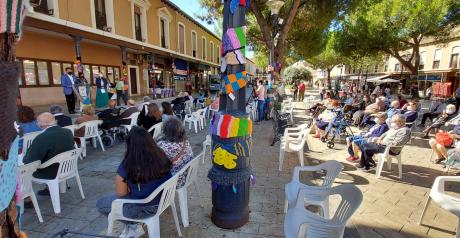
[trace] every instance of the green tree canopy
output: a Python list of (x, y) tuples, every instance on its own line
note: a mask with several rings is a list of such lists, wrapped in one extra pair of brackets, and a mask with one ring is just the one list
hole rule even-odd
[(413, 75), (417, 75), (420, 62), (419, 50), (421, 42), (429, 37), (441, 39), (449, 36), (449, 32), (460, 22), (460, 1), (456, 0), (382, 0), (378, 1), (370, 1), (370, 4), (363, 5), (359, 7), (348, 17), (343, 20), (339, 28), (335, 49), (346, 56), (360, 55), (365, 56), (371, 55), (377, 53), (389, 54), (398, 60), (403, 65), (408, 68)]
[[(285, 4), (279, 14), (279, 18), (284, 20), (278, 27), (278, 22), (274, 22), (269, 10), (266, 4), (267, 0), (251, 0), (250, 7), (250, 11), (247, 17), (247, 24), (248, 28), (247, 33), (249, 43), (256, 53), (258, 52), (263, 53), (267, 59), (271, 44), (275, 44), (275, 61), (285, 65), (287, 58), (292, 58), (292, 62), (297, 59), (307, 58), (307, 57), (318, 54), (324, 46), (322, 39), (332, 23), (337, 21), (348, 13), (359, 3), (364, 0), (285, 0)], [(221, 0), (200, 0), (200, 4), (205, 9), (207, 13), (199, 18), (210, 21), (220, 20), (222, 16), (223, 5), (221, 4)], [(279, 28), (278, 37), (273, 37), (273, 31)], [(256, 57), (257, 65), (262, 64), (257, 61), (260, 57)]]
[(285, 81), (289, 84), (292, 84), (296, 82), (298, 83), (303, 80), (304, 81), (310, 81), (312, 80), (312, 76), (310, 72), (307, 68), (303, 67), (293, 66), (289, 66), (291, 67), (287, 67), (283, 72), (283, 77)]

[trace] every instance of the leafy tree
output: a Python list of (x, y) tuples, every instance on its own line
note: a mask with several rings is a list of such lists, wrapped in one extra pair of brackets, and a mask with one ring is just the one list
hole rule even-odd
[(312, 80), (312, 76), (310, 72), (307, 68), (304, 67), (290, 66), (291, 67), (287, 67), (283, 72), (283, 77), (286, 82), (290, 84), (292, 84), (296, 82), (298, 83), (303, 80), (306, 81), (310, 81)]
[(347, 18), (342, 22), (338, 35), (335, 48), (346, 56), (361, 55), (365, 56), (374, 54), (378, 52), (391, 55), (410, 71), (412, 75), (417, 75), (420, 62), (420, 54), (419, 50), (422, 40), (435, 37), (439, 40), (449, 36), (449, 32), (460, 22), (460, 0), (381, 0), (358, 8)]
[[(282, 66), (286, 64), (286, 55), (300, 59), (308, 57), (319, 53), (324, 45), (320, 43), (321, 39), (331, 24), (341, 18), (363, 0), (286, 0), (284, 5), (279, 14), (279, 18), (284, 20), (281, 25), (274, 21), (266, 4), (267, 0), (251, 0), (250, 7), (250, 11), (247, 17), (247, 32), (248, 40), (255, 52), (261, 51), (267, 57), (272, 44), (275, 44), (275, 62), (279, 62)], [(204, 20), (212, 21), (221, 19), (223, 7), (220, 0), (200, 0), (200, 3), (207, 11), (206, 15), (198, 16)], [(273, 31), (279, 27), (278, 37), (273, 37)], [(256, 57), (256, 62), (260, 65), (257, 59), (261, 57)]]
[(326, 41), (326, 45), (321, 53), (315, 56), (308, 59), (307, 61), (311, 64), (316, 68), (327, 71), (327, 84), (330, 89), (331, 87), (331, 81), (330, 74), (333, 68), (338, 65), (345, 62), (345, 60), (340, 53), (335, 50), (334, 46), (336, 38), (335, 33), (331, 32), (328, 36)]

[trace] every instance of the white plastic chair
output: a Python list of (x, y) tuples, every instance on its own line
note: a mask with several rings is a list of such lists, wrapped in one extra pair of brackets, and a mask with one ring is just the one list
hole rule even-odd
[(32, 183), (32, 175), (40, 164), (40, 161), (36, 161), (31, 163), (19, 166), (20, 180), (20, 202), (19, 206), (21, 207), (21, 213), (25, 212), (24, 211), (24, 199), (28, 197), (30, 197), (32, 201), (34, 207), (40, 223), (42, 223), (43, 219), (40, 210), (33, 188)]
[[(377, 163), (376, 174), (376, 178), (380, 178), (383, 168), (385, 160), (387, 160), (387, 167), (390, 172), (392, 169), (392, 158), (396, 159), (398, 163), (399, 175), (398, 179), (402, 179), (402, 155), (401, 157), (402, 151), (403, 146), (387, 146), (387, 147), (384, 152), (385, 153), (377, 154), (373, 155), (376, 156), (380, 156), (380, 158)], [(401, 152), (397, 155), (391, 155), (390, 153), (390, 149), (393, 148), (401, 148)]]
[(60, 199), (59, 184), (65, 184), (68, 179), (75, 178), (77, 182), (80, 192), (82, 199), (85, 199), (78, 171), (78, 158), (82, 152), (80, 148), (64, 152), (59, 154), (39, 166), (38, 168), (41, 169), (45, 168), (53, 164), (59, 164), (57, 175), (54, 179), (42, 179), (33, 177), (32, 180), (33, 182), (47, 185), (51, 198), (54, 211), (57, 214), (61, 212)]
[(189, 100), (187, 101), (185, 101), (185, 113), (190, 114), (192, 113), (193, 109), (193, 101)]
[[(460, 218), (460, 199), (447, 194), (445, 191), (445, 182), (447, 181), (460, 182), (460, 176), (438, 176), (434, 182), (431, 190), (428, 197), (418, 224), (422, 224), (422, 221), (426, 213), (428, 207), (431, 201), (432, 200), (442, 208), (452, 213)], [(456, 238), (460, 238), (460, 219), (457, 228)]]
[(206, 117), (206, 108), (202, 108), (204, 109), (201, 109), (197, 111), (200, 119), (200, 123), (201, 129), (205, 129), (203, 128), (207, 125), (206, 120), (207, 120)]
[(140, 112), (136, 112), (132, 113), (129, 117), (125, 118), (122, 118), (126, 120), (130, 119), (130, 124), (128, 125), (120, 125), (121, 127), (125, 129), (127, 133), (131, 130), (132, 127), (137, 125), (138, 118), (140, 114)]
[(188, 202), (187, 189), (190, 185), (194, 184), (197, 192), (199, 201), (201, 206), (203, 207), (200, 196), (200, 192), (197, 178), (198, 178), (197, 171), (198, 173), (200, 159), (204, 156), (203, 152), (199, 154), (183, 168), (177, 174), (180, 176), (186, 172), (187, 172), (185, 185), (180, 188), (176, 189), (179, 205), (181, 216), (183, 226), (188, 228), (189, 224), (188, 207)]
[[(308, 196), (304, 198), (305, 200), (305, 204), (316, 205), (322, 208), (322, 214), (324, 218), (329, 218), (329, 201), (328, 197), (320, 196), (332, 187), (333, 183), (342, 170), (344, 165), (334, 160), (331, 160), (315, 166), (302, 166), (304, 167), (297, 166), (294, 168), (292, 180), (287, 184), (285, 186), (285, 203), (284, 212), (286, 213), (289, 207), (294, 206), (296, 201), (297, 195), (300, 189), (308, 190), (309, 192)], [(321, 185), (317, 186), (313, 186), (304, 184), (300, 182), (299, 177), (301, 171), (325, 171), (326, 173)]]
[(77, 129), (84, 127), (85, 129), (84, 137), (76, 137), (80, 140), (82, 151), (83, 149), (83, 157), (86, 157), (87, 152), (86, 151), (86, 139), (92, 139), (92, 142), (95, 149), (96, 147), (96, 141), (95, 141), (97, 138), (103, 151), (105, 151), (104, 146), (100, 135), (98, 127), (104, 122), (101, 120), (94, 120), (92, 121), (85, 122), (83, 123), (78, 125)]
[(303, 149), (306, 142), (307, 136), (310, 132), (310, 128), (307, 128), (309, 124), (303, 124), (299, 126), (292, 128), (286, 128), (284, 134), (284, 135), (281, 139), (280, 147), (279, 162), (279, 171), (282, 171), (282, 168), (285, 155), (285, 152), (297, 152), (298, 154), (300, 165), (304, 167), (304, 154)]
[[(75, 135), (75, 130), (77, 129), (77, 125), (68, 125), (70, 126), (66, 126), (62, 128), (69, 129), (71, 131), (73, 136)], [(75, 149), (79, 148), (76, 142), (74, 144)]]
[(189, 124), (189, 130), (191, 130), (192, 123), (193, 123), (195, 131), (195, 133), (198, 133), (197, 127), (201, 124), (200, 122), (201, 120), (200, 115), (198, 111), (195, 112), (192, 112), (192, 114), (189, 114), (185, 115), (184, 122), (183, 122), (185, 127), (187, 121)]
[[(131, 221), (129, 222), (143, 223), (147, 225), (149, 237), (160, 238), (160, 222), (159, 218), (166, 208), (171, 207), (177, 231), (180, 237), (182, 234), (180, 228), (177, 213), (174, 200), (175, 195), (175, 191), (178, 179), (178, 175), (177, 174), (171, 178), (156, 189), (146, 198), (142, 199), (117, 199), (112, 202), (112, 207), (111, 212), (108, 216), (108, 224), (107, 235), (111, 236), (113, 232), (114, 223), (116, 220)], [(150, 217), (143, 219), (132, 219), (128, 218), (123, 215), (123, 208), (124, 204), (146, 204), (150, 202), (157, 197), (161, 192), (161, 197), (156, 214)]]
[(151, 127), (148, 131), (150, 134), (153, 130), (153, 138), (155, 141), (159, 139), (161, 137), (162, 133), (163, 122), (159, 122), (161, 123), (158, 123)]
[(32, 144), (33, 140), (43, 131), (39, 131), (35, 132), (29, 133), (24, 134), (22, 138), (23, 142), (22, 150), (18, 158), (18, 164), (23, 164), (22, 161), (28, 150)]
[(287, 104), (283, 107), (282, 108), (281, 113), (285, 113), (289, 114), (291, 123), (293, 124), (294, 123), (293, 118), (293, 110), (294, 108), (292, 104)]
[(289, 209), (285, 217), (284, 226), (284, 230), (286, 238), (308, 237), (309, 238), (342, 238), (347, 221), (348, 221), (361, 204), (363, 197), (362, 192), (354, 185), (348, 184), (344, 184), (332, 188), (328, 191), (325, 191), (324, 196), (331, 195), (341, 195), (341, 201), (334, 215), (331, 219), (327, 219), (320, 216), (305, 209), (303, 198), (309, 196), (310, 190), (301, 189), (298, 195), (296, 205)]
[(203, 140), (202, 147), (203, 155), (202, 159), (202, 163), (204, 163), (206, 158), (206, 152), (208, 151), (207, 147), (209, 146), (209, 154), (211, 154), (211, 152), (212, 140), (211, 135), (206, 135), (206, 138), (204, 142)]

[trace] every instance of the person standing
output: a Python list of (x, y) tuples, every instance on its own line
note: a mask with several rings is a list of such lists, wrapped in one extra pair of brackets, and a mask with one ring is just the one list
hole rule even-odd
[(294, 101), (295, 101), (297, 100), (298, 88), (297, 82), (295, 82), (292, 88), (293, 92)]
[(76, 100), (74, 92), (74, 88), (73, 90), (75, 84), (79, 84), (78, 80), (73, 74), (73, 70), (69, 67), (65, 68), (66, 74), (61, 75), (61, 82), (66, 100), (68, 111), (71, 115), (75, 113), (75, 106)]
[(121, 106), (120, 102), (120, 98), (122, 98), (126, 106), (127, 104), (127, 98), (124, 89), (124, 81), (120, 79), (119, 79), (116, 84), (116, 88), (117, 98), (117, 105)]
[(263, 121), (264, 117), (265, 96), (266, 91), (262, 80), (259, 80), (257, 90), (256, 90), (258, 101), (257, 107), (258, 113), (258, 122), (259, 122)]
[(456, 113), (459, 109), (460, 105), (460, 84), (459, 86), (456, 90), (455, 94), (456, 102)]
[(109, 99), (108, 95), (108, 91), (109, 83), (107, 79), (103, 77), (104, 76), (100, 73), (99, 73), (97, 78), (96, 79), (97, 92), (96, 97), (96, 107), (101, 108), (106, 107)]
[(304, 81), (303, 83), (303, 80), (299, 86), (299, 100), (301, 103), (304, 99), (304, 96), (306, 87)]

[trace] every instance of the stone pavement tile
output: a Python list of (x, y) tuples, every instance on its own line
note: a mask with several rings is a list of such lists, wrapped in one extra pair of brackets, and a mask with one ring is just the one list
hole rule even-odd
[(429, 237), (438, 238), (452, 238), (456, 233), (452, 230), (448, 230), (440, 229), (436, 227), (433, 227), (429, 229), (428, 233)]
[(24, 227), (25, 230), (29, 230), (39, 232), (45, 232), (49, 234), (55, 234), (65, 229), (76, 230), (80, 230), (85, 227), (89, 225), (91, 223), (88, 221), (82, 221), (73, 219), (53, 217), (52, 219), (46, 219), (46, 221), (44, 217), (44, 223), (41, 223), (41, 224)]
[(284, 213), (278, 213), (260, 212), (251, 212), (250, 215), (250, 220), (256, 222), (256, 223), (267, 224), (282, 224), (284, 221)]
[(415, 223), (406, 223), (401, 230), (400, 233), (409, 237), (420, 238), (429, 237), (428, 232), (429, 228), (424, 226), (421, 226)]
[(285, 236), (284, 235), (284, 220), (282, 223), (276, 224), (260, 224), (259, 233), (259, 234), (264, 235)]
[(260, 228), (263, 224), (261, 224), (254, 222), (250, 221), (242, 227), (235, 230), (234, 231), (238, 233), (249, 234), (259, 234)]
[(249, 234), (243, 233), (239, 233), (239, 234), (238, 238), (273, 238), (284, 237), (284, 234), (283, 236), (279, 236), (265, 235)]

